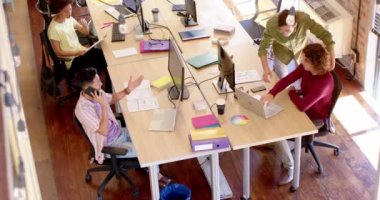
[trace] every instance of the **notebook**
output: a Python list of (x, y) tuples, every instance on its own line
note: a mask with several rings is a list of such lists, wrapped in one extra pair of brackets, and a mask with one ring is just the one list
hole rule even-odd
[(209, 115), (205, 115), (194, 117), (192, 119), (192, 123), (194, 127), (194, 128), (198, 129), (198, 128), (215, 127), (219, 127), (220, 125), (218, 119), (212, 114), (207, 114)]
[(143, 53), (151, 52), (168, 51), (169, 49), (169, 41), (167, 40), (149, 40), (145, 41), (143, 40), (141, 41), (140, 42), (140, 52)]
[(179, 32), (179, 34), (182, 40), (184, 41), (198, 39), (203, 38), (207, 38), (211, 36), (211, 33), (205, 29), (204, 28), (202, 29), (191, 30)]
[(259, 99), (259, 97), (251, 96), (250, 94), (239, 89), (238, 88), (235, 92), (239, 104), (248, 109), (252, 111), (256, 114), (266, 119), (267, 119), (277, 114), (283, 110), (285, 110), (280, 106), (272, 103), (272, 104), (265, 106), (264, 105)]
[(217, 63), (218, 61), (218, 57), (215, 53), (209, 52), (191, 58), (187, 60), (187, 64), (188, 63), (192, 66), (197, 69), (199, 69), (208, 65)]

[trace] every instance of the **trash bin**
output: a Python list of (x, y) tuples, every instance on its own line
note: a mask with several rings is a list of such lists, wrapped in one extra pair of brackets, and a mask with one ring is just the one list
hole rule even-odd
[(163, 200), (190, 200), (191, 198), (191, 191), (187, 186), (180, 184), (172, 183), (174, 184), (170, 184), (161, 190), (160, 195), (160, 199)]

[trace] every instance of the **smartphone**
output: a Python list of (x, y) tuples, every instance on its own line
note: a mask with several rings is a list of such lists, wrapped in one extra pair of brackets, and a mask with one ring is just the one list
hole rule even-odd
[(92, 97), (93, 97), (93, 93), (97, 92), (98, 91), (94, 88), (90, 86), (88, 87), (84, 90), (84, 93)]
[(255, 87), (250, 89), (252, 93), (254, 93), (266, 90), (265, 86), (263, 85), (259, 85), (261, 86)]

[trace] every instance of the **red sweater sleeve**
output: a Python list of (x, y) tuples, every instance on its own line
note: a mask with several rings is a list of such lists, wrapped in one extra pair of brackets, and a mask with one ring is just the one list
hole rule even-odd
[(293, 83), (297, 80), (302, 77), (303, 73), (305, 73), (305, 71), (302, 64), (301, 64), (292, 72), (290, 73), (286, 76), (279, 80), (269, 92), (271, 94), (275, 97), (276, 95), (288, 86)]

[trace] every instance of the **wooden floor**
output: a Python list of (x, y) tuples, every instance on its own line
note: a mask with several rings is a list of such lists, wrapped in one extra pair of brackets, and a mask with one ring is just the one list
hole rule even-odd
[[(294, 193), (289, 192), (289, 186), (278, 187), (276, 183), (279, 177), (280, 161), (272, 150), (263, 148), (251, 148), (251, 187), (252, 199), (356, 199), (371, 199), (374, 192), (375, 170), (339, 122), (337, 122), (337, 134), (328, 136), (320, 140), (327, 140), (341, 147), (341, 154), (336, 157), (331, 149), (316, 148), (324, 168), (324, 174), (318, 174), (315, 162), (310, 154), (302, 153), (301, 162), (301, 175), (300, 188)], [(84, 180), (85, 171), (89, 166), (87, 158), (89, 150), (84, 140), (78, 132), (72, 121), (73, 109), (77, 100), (66, 101), (64, 107), (60, 107), (51, 99), (46, 97), (43, 101), (50, 150), (54, 172), (54, 177), (57, 188), (58, 195), (56, 199), (96, 199), (96, 190), (106, 174), (94, 174), (91, 184), (87, 184)], [(196, 159), (182, 161), (163, 165), (160, 168), (162, 173), (168, 176), (177, 182), (184, 184), (192, 190), (192, 199), (198, 200), (211, 199), (211, 190)], [(234, 195), (233, 199), (239, 199), (242, 193), (242, 151), (231, 151), (220, 155), (220, 165), (230, 185)], [(128, 184), (123, 180), (113, 179), (107, 186), (103, 194), (104, 199), (132, 199), (131, 190)], [(29, 0), (28, 5), (30, 10), (32, 31), (35, 48), (36, 58), (40, 58), (39, 33), (42, 29), (42, 19), (34, 8), (35, 0)], [(140, 195), (138, 199), (150, 199), (149, 177), (141, 171), (130, 171), (129, 175), (133, 178), (140, 189)], [(337, 70), (344, 81), (344, 88), (343, 95), (354, 95), (377, 121), (380, 125), (379, 117), (374, 114), (357, 93), (361, 90), (355, 82), (345, 81), (345, 71)], [(42, 185), (39, 187), (49, 187), (49, 185)]]

